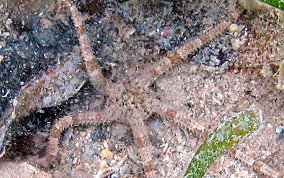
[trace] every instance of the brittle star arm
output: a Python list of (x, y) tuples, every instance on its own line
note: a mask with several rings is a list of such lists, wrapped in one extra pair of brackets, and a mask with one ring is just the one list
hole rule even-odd
[(44, 167), (48, 167), (51, 165), (57, 165), (58, 161), (58, 154), (60, 150), (59, 145), (60, 138), (63, 131), (69, 127), (79, 125), (96, 125), (98, 124), (110, 122), (115, 120), (117, 118), (113, 116), (113, 115), (109, 108), (105, 110), (101, 111), (84, 112), (80, 113), (76, 113), (65, 116), (56, 122), (52, 127), (50, 133), (50, 135), (46, 149), (46, 154), (43, 158), (36, 160), (37, 163)]
[(107, 86), (111, 86), (110, 82), (104, 77), (93, 51), (88, 35), (86, 34), (86, 30), (83, 16), (74, 3), (70, 0), (62, 0), (62, 1), (68, 8), (70, 12), (72, 20), (76, 29), (83, 59), (84, 65), (86, 69), (89, 79), (94, 87), (100, 91), (105, 93), (108, 94), (106, 85)]
[(141, 86), (148, 87), (160, 76), (168, 71), (183, 60), (189, 55), (195, 52), (203, 46), (204, 46), (225, 31), (226, 31), (231, 24), (233, 20), (237, 19), (240, 13), (238, 10), (234, 10), (229, 16), (228, 19), (221, 22), (211, 29), (208, 29), (201, 33), (195, 38), (191, 40), (182, 46), (174, 52), (170, 52), (166, 55), (161, 58), (155, 63), (150, 64), (150, 66), (145, 68), (136, 78), (137, 83), (141, 83)]
[(136, 145), (137, 149), (137, 151), (140, 157), (144, 164), (144, 172), (146, 177), (156, 177), (153, 168), (153, 155), (154, 149), (150, 141), (147, 128), (143, 120), (147, 118), (144, 113), (144, 112), (140, 110), (142, 109), (132, 108), (132, 112), (130, 114), (127, 118), (127, 121), (130, 126), (131, 127), (135, 145)]

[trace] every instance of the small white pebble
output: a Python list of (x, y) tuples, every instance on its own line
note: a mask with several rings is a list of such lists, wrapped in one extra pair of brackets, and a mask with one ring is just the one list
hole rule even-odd
[(176, 147), (176, 151), (182, 153), (184, 149), (185, 148), (181, 145), (179, 145)]
[(12, 19), (7, 19), (5, 23), (5, 26), (7, 30), (10, 30), (11, 29)]
[(224, 99), (224, 95), (220, 93), (217, 94), (219, 100), (223, 100)]
[(129, 36), (130, 36), (136, 32), (136, 30), (133, 26), (133, 28), (130, 28), (127, 32)]
[(149, 36), (154, 36), (156, 33), (157, 32), (153, 30), (149, 32), (148, 35)]
[(273, 124), (272, 126), (269, 122), (267, 125), (267, 128), (273, 128)]
[(194, 140), (190, 140), (189, 143), (190, 141), (190, 147), (192, 148), (196, 148), (197, 144), (198, 143)]
[(2, 35), (3, 37), (7, 37), (11, 35), (10, 34), (9, 32), (3, 32)]
[(230, 40), (232, 41), (231, 42), (233, 50), (238, 50), (241, 45), (241, 43), (239, 39), (235, 38), (234, 38)]
[(72, 164), (76, 164), (78, 160), (78, 159), (79, 158), (75, 157), (72, 162)]
[(87, 132), (83, 131), (79, 132), (79, 133), (81, 137), (85, 137), (87, 134)]
[(235, 32), (239, 30), (239, 26), (236, 24), (231, 24), (228, 30), (231, 32)]
[(0, 41), (0, 49), (5, 47), (6, 46), (6, 42), (4, 41)]
[(279, 127), (278, 126), (275, 130), (276, 134), (280, 134), (283, 130), (283, 128)]
[(7, 19), (5, 24), (7, 25), (11, 25), (12, 23), (12, 19), (8, 18), (10, 19)]

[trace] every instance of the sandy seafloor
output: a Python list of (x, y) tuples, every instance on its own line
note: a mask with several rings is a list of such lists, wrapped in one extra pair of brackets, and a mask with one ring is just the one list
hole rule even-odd
[[(262, 125), (258, 131), (241, 142), (235, 148), (244, 152), (255, 160), (263, 162), (278, 172), (284, 174), (284, 140), (283, 136), (284, 122), (284, 93), (276, 88), (278, 77), (277, 66), (262, 61), (259, 46), (247, 46), (235, 43), (253, 33), (260, 33), (257, 28), (261, 28), (268, 31), (279, 31), (277, 25), (263, 20), (263, 13), (247, 10), (243, 10), (239, 18), (233, 22), (231, 28), (200, 49), (155, 82), (155, 92), (164, 104), (173, 106), (210, 132), (220, 125), (223, 121), (239, 112), (252, 108), (262, 111)], [(234, 1), (194, 1), (178, 0), (166, 1), (160, 0), (144, 1), (134, 0), (123, 3), (118, 3), (112, 0), (85, 0), (76, 3), (80, 10), (85, 15), (87, 32), (91, 40), (94, 52), (107, 78), (115, 81), (120, 71), (126, 71), (128, 67), (143, 63), (151, 63), (169, 51), (173, 51), (206, 29), (214, 26), (226, 19), (229, 13), (236, 8), (243, 9)], [(29, 161), (36, 157), (43, 154), (50, 128), (54, 120), (58, 119), (72, 111), (86, 111), (99, 106), (102, 102), (98, 92), (94, 90), (90, 83), (86, 82), (79, 92), (68, 100), (49, 108), (43, 108), (13, 123), (11, 140), (6, 155), (0, 161), (0, 177), (94, 177), (98, 176), (123, 177), (143, 177), (142, 164), (136, 154), (131, 131), (127, 125), (122, 123), (114, 123), (95, 126), (78, 126), (68, 129), (63, 135), (59, 165), (50, 169), (43, 169)], [(4, 113), (24, 85), (49, 68), (57, 65), (57, 59), (72, 52), (78, 44), (75, 30), (65, 10), (57, 7), (55, 2), (26, 0), (21, 4), (17, 1), (11, 1), (7, 4), (2, 0), (0, 8), (0, 117)], [(146, 121), (151, 141), (158, 151), (154, 160), (154, 168), (158, 177), (181, 177), (204, 138), (201, 133), (191, 131), (186, 125), (178, 125), (157, 115), (152, 115)], [(208, 177), (262, 177), (261, 173), (231, 156), (225, 154), (215, 162), (205, 175)], [(277, 55), (267, 49), (282, 38), (280, 31), (275, 41), (265, 43), (261, 37), (253, 38), (252, 44), (264, 44), (263, 53)], [(248, 60), (254, 67), (241, 66), (244, 59)], [(130, 62), (135, 65), (123, 65)]]

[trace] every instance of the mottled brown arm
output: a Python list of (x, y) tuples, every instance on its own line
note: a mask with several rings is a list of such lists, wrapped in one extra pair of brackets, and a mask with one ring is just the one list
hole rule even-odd
[(233, 20), (237, 19), (240, 13), (239, 11), (235, 10), (230, 15), (227, 19), (221, 22), (214, 27), (210, 29), (205, 30), (205, 31), (200, 33), (196, 38), (190, 40), (174, 52), (170, 52), (165, 56), (164, 56), (154, 63), (151, 63), (150, 66), (145, 67), (145, 69), (140, 73), (139, 74), (137, 78), (137, 82), (140, 81), (141, 85), (141, 86), (148, 87), (161, 75), (167, 72), (172, 69), (175, 65), (181, 62), (185, 59), (187, 58), (187, 56), (195, 52), (202, 47), (227, 30)]
[(76, 29), (83, 59), (84, 65), (86, 69), (89, 79), (94, 87), (100, 91), (104, 93), (108, 92), (105, 90), (107, 90), (106, 86), (111, 86), (106, 84), (110, 83), (105, 78), (94, 54), (93, 51), (88, 35), (86, 34), (86, 30), (83, 16), (74, 3), (70, 0), (62, 0), (62, 3), (69, 9), (71, 16), (73, 22)]

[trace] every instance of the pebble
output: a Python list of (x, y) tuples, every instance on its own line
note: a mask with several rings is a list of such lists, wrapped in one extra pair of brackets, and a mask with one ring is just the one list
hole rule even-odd
[(166, 29), (161, 32), (161, 36), (165, 37), (174, 31), (173, 28), (168, 28), (170, 29)]
[(181, 145), (179, 145), (176, 147), (176, 151), (182, 153), (184, 149), (185, 148)]
[(5, 24), (8, 26), (12, 24), (12, 19), (7, 19)]
[(277, 127), (275, 130), (275, 131), (277, 135), (277, 140), (283, 139), (284, 137), (284, 128), (282, 127)]
[(104, 151), (103, 149), (99, 155), (101, 158), (112, 159), (113, 158), (113, 154), (110, 150), (106, 149), (104, 149)]
[(241, 44), (240, 40), (236, 38), (233, 38), (232, 40), (231, 38), (231, 42), (233, 50), (238, 50), (240, 48)]
[(283, 128), (279, 127), (278, 126), (275, 130), (276, 133), (279, 134), (282, 132), (283, 132)]
[(148, 35), (149, 36), (153, 36), (157, 33), (155, 32), (157, 31), (153, 30), (149, 32)]
[(237, 37), (240, 33), (240, 31), (245, 27), (242, 25), (233, 24), (228, 28), (230, 29), (228, 29), (231, 34), (235, 37)]
[(269, 122), (267, 125), (267, 128), (273, 128), (273, 124), (272, 126)]
[(236, 24), (231, 24), (229, 28), (230, 33), (231, 32), (235, 32), (239, 30), (239, 26)]
[(224, 99), (224, 95), (220, 93), (217, 94), (219, 100), (223, 100)]
[(76, 164), (78, 161), (78, 157), (75, 157), (72, 162), (72, 164)]
[(6, 42), (4, 41), (0, 41), (0, 49), (6, 47)]
[(114, 158), (115, 160), (119, 161), (123, 159), (122, 157), (115, 155)]
[(195, 148), (197, 146), (197, 142), (195, 140), (191, 140), (189, 141), (191, 148)]
[(125, 37), (126, 39), (130, 38), (130, 36), (134, 34), (137, 30), (133, 27), (134, 28), (131, 28), (126, 32)]
[(1, 36), (6, 37), (10, 36), (10, 33), (8, 32), (3, 32), (1, 35)]
[(205, 100), (201, 100), (199, 101), (200, 105), (205, 105), (206, 103), (206, 101)]
[(79, 133), (81, 137), (86, 137), (87, 133), (88, 132), (82, 131)]

